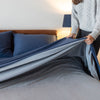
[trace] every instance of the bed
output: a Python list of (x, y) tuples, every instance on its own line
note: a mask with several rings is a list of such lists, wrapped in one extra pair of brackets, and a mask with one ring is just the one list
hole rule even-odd
[[(14, 77), (8, 80), (4, 81), (0, 83), (0, 96), (1, 100), (96, 100), (94, 99), (98, 100), (100, 97), (100, 89), (99, 74), (98, 76), (95, 70), (94, 69), (96, 68), (90, 70), (91, 74), (93, 72), (92, 76), (84, 67), (83, 61), (85, 62), (83, 58), (87, 56), (86, 55), (84, 56), (83, 48), (81, 50), (81, 46), (82, 47), (86, 47), (84, 43), (80, 44), (84, 39), (82, 41), (82, 39), (78, 41), (75, 42), (79, 43), (74, 49), (73, 48), (66, 53), (66, 52), (63, 53), (59, 55), (59, 57), (48, 62), (33, 70), (27, 72), (16, 77)], [(43, 34), (56, 35), (57, 30), (12, 30), (17, 33), (36, 34)], [(56, 47), (60, 43), (66, 43), (66, 39), (65, 38), (63, 39), (58, 41)], [(76, 41), (71, 40), (72, 44), (73, 43)], [(62, 52), (62, 48), (61, 50), (58, 54)], [(0, 81), (2, 79), (1, 75), (0, 77)], [(1, 30), (1, 32), (2, 32), (6, 30)], [(77, 49), (77, 50), (75, 53), (74, 50)], [(94, 64), (96, 62), (92, 62), (94, 66)], [(52, 44), (55, 45), (55, 43)], [(69, 46), (65, 47), (68, 48), (68, 47)], [(86, 64), (88, 63), (87, 61)]]

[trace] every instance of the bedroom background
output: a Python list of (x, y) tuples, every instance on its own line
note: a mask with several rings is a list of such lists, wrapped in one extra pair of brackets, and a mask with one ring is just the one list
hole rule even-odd
[(0, 19), (0, 29), (57, 29), (62, 27), (63, 17), (64, 13), (66, 13), (66, 9), (70, 9), (69, 6), (67, 7), (69, 1), (72, 1), (70, 0), (0, 0), (1, 1), (0, 4), (0, 14), (1, 12)]
[[(62, 27), (63, 22), (64, 14), (70, 14), (71, 12), (72, 7), (71, 0), (0, 0), (0, 30), (4, 30), (9, 29), (7, 30), (14, 29), (26, 29), (24, 30), (31, 29), (54, 29), (58, 30), (58, 37), (59, 39), (69, 34), (69, 32), (65, 30), (67, 29)], [(100, 59), (100, 57), (97, 58)]]
[[(0, 21), (0, 29), (31, 29), (54, 29), (58, 30), (58, 32), (60, 36), (60, 38), (65, 36), (66, 35), (65, 31), (66, 31), (64, 28), (62, 29), (63, 20), (64, 14), (69, 13), (71, 13), (71, 0), (0, 0), (1, 1), (0, 6), (0, 14), (1, 12)], [(64, 35), (60, 34), (63, 30), (63, 34)]]

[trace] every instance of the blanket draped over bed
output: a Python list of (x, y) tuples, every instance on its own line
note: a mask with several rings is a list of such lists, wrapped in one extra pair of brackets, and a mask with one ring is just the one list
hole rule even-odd
[[(79, 61), (83, 64), (83, 67), (84, 71), (85, 71), (93, 77), (97, 79), (100, 79), (100, 70), (98, 61), (95, 54), (94, 49), (92, 46), (93, 45), (85, 45), (87, 44), (83, 41), (85, 40), (84, 38), (78, 39), (70, 39), (64, 38), (62, 39), (57, 41), (46, 46), (45, 46), (33, 51), (30, 51), (26, 53), (13, 57), (4, 59), (0, 59), (0, 81), (1, 83), (6, 81), (10, 81), (12, 78), (12, 80), (17, 78), (16, 77), (20, 76), (29, 72), (33, 72), (34, 74), (37, 70), (41, 70), (45, 68), (48, 64), (50, 65), (51, 63), (52, 67), (54, 67), (53, 64), (54, 63), (59, 65), (60, 63), (60, 61), (58, 62), (55, 61), (58, 60), (68, 58), (70, 59), (71, 57), (75, 59), (75, 57), (82, 60)], [(73, 65), (73, 60), (72, 63), (71, 61), (72, 65)], [(76, 60), (76, 64), (78, 64), (77, 62)], [(70, 64), (70, 61), (69, 62)]]

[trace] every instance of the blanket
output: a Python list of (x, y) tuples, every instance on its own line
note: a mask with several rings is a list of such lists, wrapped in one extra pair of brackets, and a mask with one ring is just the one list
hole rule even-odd
[[(42, 74), (40, 72), (46, 68), (47, 68), (48, 64), (53, 66), (51, 67), (53, 68), (49, 67), (49, 68), (50, 69), (54, 68), (55, 70), (55, 65), (60, 65), (65, 63), (66, 62), (67, 62), (67, 65), (65, 66), (68, 66), (69, 62), (71, 62), (71, 64), (72, 66), (76, 64), (78, 65), (76, 66), (82, 66), (84, 71), (89, 74), (93, 77), (97, 79), (100, 79), (100, 67), (97, 59), (95, 53), (94, 49), (92, 45), (88, 45), (84, 42), (85, 38), (77, 39), (70, 39), (64, 38), (62, 39), (57, 41), (46, 46), (39, 48), (36, 50), (30, 51), (28, 52), (14, 57), (3, 59), (0, 60), (0, 81), (1, 83), (10, 81), (11, 83), (11, 80), (15, 80), (19, 77), (25, 75), (26, 75), (32, 72), (33, 73), (39, 72), (40, 77)], [(72, 61), (70, 61), (65, 61), (69, 59)], [(77, 59), (77, 61), (75, 60), (73, 59)], [(60, 60), (59, 62), (57, 61)], [(74, 62), (75, 61), (77, 62)]]

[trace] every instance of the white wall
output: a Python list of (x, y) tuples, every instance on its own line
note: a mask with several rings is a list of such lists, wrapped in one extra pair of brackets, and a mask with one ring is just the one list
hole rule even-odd
[(55, 29), (60, 28), (62, 27), (63, 17), (64, 11), (61, 11), (60, 6), (64, 7), (65, 1), (68, 1), (66, 0), (0, 0), (0, 29)]

